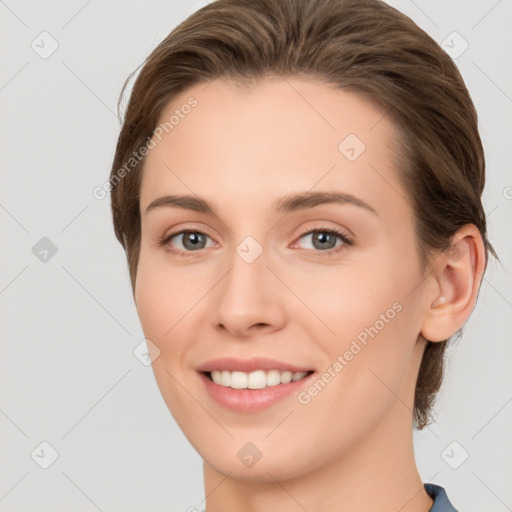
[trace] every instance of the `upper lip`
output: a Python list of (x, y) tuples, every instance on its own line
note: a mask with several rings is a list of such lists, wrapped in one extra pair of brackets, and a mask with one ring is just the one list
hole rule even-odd
[(281, 371), (289, 371), (293, 373), (300, 372), (307, 372), (313, 369), (304, 367), (273, 359), (262, 357), (254, 357), (250, 359), (243, 359), (231, 357), (224, 357), (210, 360), (196, 367), (196, 370), (200, 372), (206, 372), (226, 370), (231, 372), (235, 371), (250, 372), (257, 370), (270, 370), (275, 369)]

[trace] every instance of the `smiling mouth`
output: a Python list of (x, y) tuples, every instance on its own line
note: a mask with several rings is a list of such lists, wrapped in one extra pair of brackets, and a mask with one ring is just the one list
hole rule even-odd
[(257, 370), (250, 372), (218, 370), (208, 371), (200, 372), (217, 385), (229, 388), (254, 390), (286, 384), (304, 379), (313, 373), (313, 370), (304, 372), (297, 372), (274, 370)]

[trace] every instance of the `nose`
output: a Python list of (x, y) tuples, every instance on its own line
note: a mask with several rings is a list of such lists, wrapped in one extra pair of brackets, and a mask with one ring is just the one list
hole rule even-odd
[(254, 333), (270, 332), (281, 329), (285, 323), (285, 307), (283, 302), (286, 298), (282, 285), (273, 272), (267, 267), (268, 259), (264, 250), (254, 261), (247, 259), (242, 251), (238, 252), (234, 251), (230, 262), (231, 268), (216, 288), (213, 298), (215, 312), (212, 317), (216, 328), (223, 328), (235, 337), (240, 338), (248, 338)]

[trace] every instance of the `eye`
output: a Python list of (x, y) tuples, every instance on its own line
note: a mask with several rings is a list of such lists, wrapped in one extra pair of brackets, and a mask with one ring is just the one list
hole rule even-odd
[[(157, 243), (161, 246), (171, 246), (170, 250), (173, 252), (192, 252), (206, 248), (207, 241), (210, 237), (201, 231), (193, 230), (182, 230), (182, 231), (170, 234), (162, 239)], [(172, 243), (173, 239), (178, 240), (177, 247)]]
[[(193, 253), (209, 247), (214, 247), (214, 243), (207, 245), (208, 239), (213, 242), (211, 238), (203, 232), (189, 229), (169, 234), (161, 238), (157, 243), (159, 247), (165, 247), (171, 252), (179, 256), (193, 256)], [(323, 227), (318, 227), (307, 232), (301, 235), (299, 240), (310, 238), (312, 246), (311, 249), (320, 253), (319, 255), (326, 256), (338, 254), (349, 246), (353, 245), (353, 241), (346, 235), (336, 229)]]
[[(336, 229), (319, 227), (311, 230), (303, 234), (299, 239), (300, 240), (310, 238), (312, 247), (310, 247), (314, 250), (329, 254), (336, 254), (353, 244), (351, 239)], [(340, 243), (336, 244), (339, 239)]]

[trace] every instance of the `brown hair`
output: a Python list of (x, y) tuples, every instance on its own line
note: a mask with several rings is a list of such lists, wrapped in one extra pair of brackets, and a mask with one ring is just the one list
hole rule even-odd
[[(217, 0), (194, 13), (172, 31), (146, 59), (134, 84), (118, 141), (110, 177), (112, 214), (115, 233), (126, 252), (133, 292), (135, 288), (141, 234), (139, 204), (139, 192), (144, 159), (133, 159), (133, 154), (145, 146), (156, 128), (163, 110), (176, 95), (194, 84), (211, 81), (219, 77), (250, 85), (265, 77), (301, 76), (316, 79), (362, 96), (388, 114), (398, 130), (396, 168), (413, 210), (418, 250), (423, 272), (426, 273), (432, 252), (448, 249), (457, 230), (469, 222), (478, 228), (484, 242), (487, 268), (488, 251), (497, 256), (487, 237), (485, 213), (481, 201), (485, 178), (484, 153), (477, 126), (477, 114), (459, 71), (451, 59), (432, 38), (406, 16), (380, 0)], [(422, 429), (431, 422), (431, 410), (443, 379), (446, 342), (427, 341), (416, 384), (414, 407), (415, 428)], [(126, 79), (118, 104), (119, 109), (124, 90), (137, 70)]]

